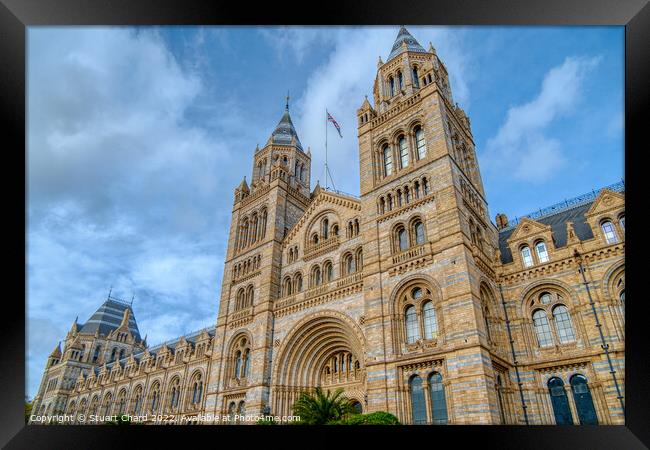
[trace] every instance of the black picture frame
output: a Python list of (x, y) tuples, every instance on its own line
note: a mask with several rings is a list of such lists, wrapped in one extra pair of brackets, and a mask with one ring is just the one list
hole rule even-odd
[[(641, 242), (641, 179), (644, 125), (647, 121), (650, 39), (650, 6), (646, 0), (590, 1), (582, 0), (510, 1), (454, 0), (389, 2), (385, 0), (357, 1), (348, 5), (325, 2), (316, 4), (277, 2), (254, 3), (160, 0), (0, 0), (0, 107), (4, 140), (5, 173), (2, 179), (5, 186), (5, 225), (9, 225), (8, 241), (17, 248), (5, 253), (5, 261), (10, 261), (12, 288), (4, 298), (0, 366), (0, 388), (4, 406), (0, 410), (0, 443), (7, 448), (100, 448), (134, 444), (134, 439), (145, 439), (149, 448), (155, 446), (153, 440), (167, 441), (170, 434), (182, 433), (189, 445), (214, 447), (238, 440), (245, 434), (266, 440), (265, 446), (285, 448), (301, 445), (302, 440), (286, 437), (297, 432), (314, 447), (319, 441), (367, 447), (364, 440), (391, 437), (406, 443), (439, 445), (446, 440), (448, 445), (472, 438), (483, 447), (512, 448), (588, 448), (592, 449), (645, 448), (650, 445), (649, 366), (644, 327), (640, 290), (641, 251), (636, 245)], [(27, 27), (41, 25), (232, 25), (298, 25), (371, 25), (400, 23), (417, 25), (625, 25), (625, 162), (626, 202), (633, 206), (627, 209), (626, 241), (632, 263), (628, 265), (626, 280), (628, 295), (626, 327), (625, 426), (567, 426), (353, 427), (193, 427), (189, 437), (187, 427), (25, 426), (23, 411), (25, 395), (26, 319), (21, 286), (26, 287), (25, 273), (18, 263), (25, 260), (27, 242), (21, 247), (19, 235), (26, 236), (26, 135), (25, 131), (26, 45)]]

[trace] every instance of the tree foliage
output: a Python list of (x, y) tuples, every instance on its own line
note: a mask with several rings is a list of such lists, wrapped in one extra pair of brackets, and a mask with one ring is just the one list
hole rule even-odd
[(25, 401), (25, 423), (27, 424), (29, 421), (30, 417), (32, 413), (33, 402)]
[(355, 413), (355, 410), (350, 400), (343, 396), (343, 389), (339, 388), (333, 394), (328, 390), (326, 394), (319, 386), (311, 393), (303, 392), (295, 403), (293, 407), (294, 414), (300, 417), (300, 424), (315, 425), (323, 425), (333, 421), (337, 421)]
[(396, 416), (390, 413), (381, 411), (365, 414), (357, 414), (351, 415), (340, 420), (330, 422), (327, 424), (336, 425), (398, 425), (400, 424)]

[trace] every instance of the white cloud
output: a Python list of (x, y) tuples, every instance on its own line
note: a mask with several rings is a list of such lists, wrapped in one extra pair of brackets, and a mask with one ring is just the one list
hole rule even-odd
[[(359, 193), (357, 125), (356, 111), (362, 103), (366, 94), (372, 103), (372, 89), (377, 70), (377, 62), (380, 55), (385, 62), (398, 32), (395, 27), (374, 27), (354, 28), (349, 27), (332, 30), (329, 35), (334, 43), (334, 48), (324, 64), (314, 70), (308, 80), (306, 89), (296, 103), (295, 123), (303, 145), (310, 145), (312, 152), (312, 184), (319, 180), (321, 185), (325, 184), (324, 170), (325, 108), (337, 119), (342, 129), (343, 139), (339, 138), (334, 128), (328, 128), (328, 145), (329, 163), (337, 189), (355, 194)], [(455, 99), (461, 103), (468, 102), (469, 94), (466, 77), (469, 53), (463, 50), (461, 35), (442, 28), (408, 27), (411, 33), (426, 49), (429, 41), (435, 42), (436, 49), (441, 59), (445, 62), (452, 77), (451, 81)], [(313, 36), (300, 45), (301, 50), (317, 44), (318, 39)]]
[(530, 102), (509, 108), (505, 121), (494, 136), (488, 140), (485, 152), (484, 165), (489, 170), (509, 173), (522, 180), (538, 183), (546, 181), (557, 171), (566, 166), (568, 162), (562, 150), (561, 142), (557, 139), (546, 135), (548, 125), (555, 120), (573, 113), (581, 97), (584, 78), (600, 63), (601, 57), (568, 57), (562, 64), (549, 70), (544, 78), (539, 94)]
[[(128, 298), (135, 294), (134, 310), (142, 332), (161, 340), (177, 337), (170, 333), (191, 331), (186, 327), (214, 321), (218, 304), (218, 282), (223, 263), (219, 256), (229, 220), (214, 207), (216, 198), (231, 198), (234, 181), (219, 165), (236, 162), (231, 146), (208, 130), (187, 122), (184, 115), (204, 93), (203, 81), (192, 67), (184, 68), (173, 56), (156, 30), (134, 31), (130, 29), (84, 28), (49, 29), (33, 28), (28, 33), (28, 221), (27, 240), (28, 394), (35, 394), (47, 356), (77, 315), (83, 323), (102, 302), (112, 284), (114, 294)], [(179, 326), (165, 326), (171, 310)], [(145, 329), (160, 318), (161, 324), (150, 331)], [(199, 36), (195, 45), (200, 46), (205, 36)]]
[(312, 46), (319, 45), (326, 43), (332, 43), (332, 39), (334, 34), (332, 27), (319, 27), (315, 26), (307, 27), (302, 27), (290, 26), (292, 27), (268, 28), (260, 28), (258, 32), (275, 50), (278, 56), (282, 60), (290, 55), (297, 63), (301, 65), (306, 54)]
[[(83, 323), (105, 299), (111, 285), (115, 296), (129, 298), (135, 293), (134, 311), (142, 334), (148, 333), (151, 344), (215, 323), (232, 198), (232, 189), (250, 169), (250, 159), (241, 157), (240, 143), (249, 130), (249, 115), (228, 92), (213, 103), (211, 94), (221, 86), (215, 74), (204, 71), (216, 60), (204, 56), (214, 43), (228, 49), (221, 29), (203, 29), (180, 42), (184, 60), (177, 61), (156, 29), (32, 28), (28, 33), (28, 221), (27, 240), (28, 394), (35, 394), (47, 356), (77, 315)], [(330, 129), (330, 159), (338, 189), (358, 193), (358, 154), (355, 111), (372, 88), (379, 54), (385, 59), (397, 33), (396, 27), (350, 28), (290, 28), (261, 31), (282, 57), (302, 62), (313, 49), (333, 48), (327, 60), (310, 75), (305, 92), (291, 109), (303, 145), (312, 145), (312, 179), (314, 184), (323, 168), (324, 110), (326, 106), (343, 126), (343, 141)], [(425, 48), (431, 39), (448, 67), (457, 100), (469, 98), (461, 73), (466, 60), (455, 36), (443, 29), (414, 27), (410, 30)]]

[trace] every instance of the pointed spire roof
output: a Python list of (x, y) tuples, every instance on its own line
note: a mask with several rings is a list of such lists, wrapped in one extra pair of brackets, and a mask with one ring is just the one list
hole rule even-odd
[(50, 357), (59, 358), (60, 358), (62, 354), (60, 345), (60, 341), (52, 352), (51, 351)]
[(128, 308), (128, 329), (138, 342), (141, 340), (137, 324), (130, 304), (121, 300), (119, 300), (109, 296), (105, 302), (101, 305), (79, 331), (82, 334), (92, 334), (97, 333), (107, 335), (112, 331), (119, 328), (125, 316), (125, 312)]
[(246, 180), (246, 176), (244, 176), (244, 177), (238, 188), (241, 192), (245, 192), (247, 193), (249, 192), (249, 188), (247, 183)]
[(404, 51), (418, 52), (425, 53), (427, 52), (408, 31), (404, 26), (401, 26), (391, 51), (387, 59), (387, 62)]
[(270, 143), (281, 145), (294, 145), (303, 151), (303, 149), (292, 121), (289, 112), (289, 96), (287, 96), (287, 101), (284, 113), (275, 129), (271, 135), (270, 140), (269, 138)]

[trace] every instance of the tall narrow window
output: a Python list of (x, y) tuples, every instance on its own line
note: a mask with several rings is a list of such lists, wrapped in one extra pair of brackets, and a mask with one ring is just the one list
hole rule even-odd
[(606, 241), (609, 244), (617, 243), (618, 241), (618, 237), (616, 233), (615, 229), (611, 221), (606, 221), (601, 224), (601, 225)]
[(546, 347), (552, 345), (552, 335), (551, 331), (550, 326), (546, 312), (542, 310), (536, 310), (533, 315), (533, 320), (534, 326), (537, 336), (540, 347)]
[(302, 292), (302, 278), (301, 274), (297, 274), (295, 282), (296, 286), (296, 292)]
[(405, 313), (406, 331), (407, 339), (407, 343), (413, 343), (420, 339), (419, 329), (417, 315), (415, 307), (411, 305), (406, 309)]
[(353, 273), (356, 271), (356, 267), (355, 263), (354, 258), (352, 255), (348, 254), (346, 257), (346, 272), (348, 275)]
[(483, 310), (483, 314), (484, 322), (486, 329), (486, 330), (488, 341), (492, 342), (492, 338), (491, 333), (489, 321), (489, 310), (487, 306), (485, 306)]
[(533, 265), (532, 252), (531, 254), (530, 247), (526, 246), (521, 249), (521, 254), (523, 263), (525, 267), (529, 267)]
[(418, 126), (415, 130), (415, 136), (417, 151), (418, 159), (423, 159), (426, 155), (426, 144), (422, 128)]
[(383, 154), (384, 172), (384, 176), (388, 176), (392, 174), (392, 153), (390, 148), (387, 144), (383, 148)]
[(547, 250), (544, 242), (540, 240), (540, 242), (536, 244), (535, 248), (537, 253), (538, 259), (540, 263), (544, 263), (549, 261), (549, 258)]
[(571, 342), (575, 340), (575, 336), (571, 322), (570, 316), (567, 307), (563, 305), (558, 305), (553, 308), (553, 315), (555, 322), (557, 332), (560, 343), (565, 344), (563, 343)]
[(423, 315), (424, 329), (425, 339), (433, 339), (437, 337), (438, 329), (437, 319), (434, 307), (432, 302), (428, 301), (423, 308)]
[(623, 231), (625, 231), (625, 216), (623, 215), (619, 217), (619, 222)]
[(404, 251), (409, 248), (408, 247), (408, 242), (406, 230), (403, 227), (398, 230), (398, 237), (399, 249), (400, 251)]
[(581, 425), (597, 425), (598, 423), (597, 415), (595, 410), (591, 393), (587, 383), (587, 379), (583, 375), (577, 374), (571, 377), (570, 382), (579, 421)]
[(328, 239), (329, 233), (329, 224), (328, 219), (324, 219), (323, 222), (322, 226), (323, 228), (323, 239)]
[(503, 386), (501, 376), (497, 374), (496, 389), (497, 397), (500, 416), (501, 424), (505, 424), (506, 422), (505, 414), (505, 410), (503, 402)]
[(331, 263), (327, 262), (325, 265), (324, 271), (325, 281), (329, 282), (333, 280), (333, 267)]
[(261, 229), (260, 238), (262, 238), (265, 236), (267, 221), (267, 212), (265, 209), (262, 214), (262, 224)]
[(401, 136), (398, 142), (400, 154), (400, 164), (401, 168), (404, 168), (408, 166), (409, 162), (409, 154), (408, 149), (407, 142), (406, 138), (403, 136)]
[(402, 71), (398, 72), (398, 79), (399, 89), (402, 90), (404, 89), (403, 76), (401, 72)]
[(414, 225), (414, 232), (416, 243), (416, 245), (419, 245), (424, 244), (425, 240), (424, 233), (424, 227), (422, 222), (418, 220)]
[(241, 352), (237, 351), (235, 358), (235, 378), (239, 380), (241, 373), (241, 365), (242, 361), (241, 356)]
[(414, 66), (412, 69), (412, 76), (413, 86), (417, 88), (419, 87), (418, 71), (417, 66)]
[(426, 410), (424, 394), (422, 383), (422, 379), (416, 375), (411, 378), (409, 382), (413, 420), (413, 424), (425, 424), (427, 420), (426, 415)]
[(389, 80), (389, 93), (390, 97), (393, 97), (395, 94), (395, 82), (393, 77), (390, 77)]
[(229, 403), (228, 412), (229, 423), (235, 423), (235, 417), (234, 419), (235, 414), (236, 404), (233, 402)]
[(429, 193), (429, 186), (427, 178), (424, 178), (422, 179), (423, 195), (428, 195)]
[(443, 383), (442, 382), (442, 377), (439, 373), (435, 372), (429, 376), (429, 386), (431, 405), (432, 418), (434, 424), (447, 424), (447, 409)]
[(622, 290), (619, 296), (620, 301), (623, 313), (624, 315), (625, 313), (625, 290)]
[(547, 384), (551, 398), (555, 419), (557, 425), (572, 425), (573, 423), (572, 415), (570, 410), (566, 393), (563, 382), (559, 377), (554, 377), (549, 380)]
[(249, 353), (250, 353), (248, 349), (246, 349), (243, 356), (242, 369), (241, 374), (242, 372), (242, 378), (246, 378), (248, 374), (249, 368), (249, 358), (250, 360)]

